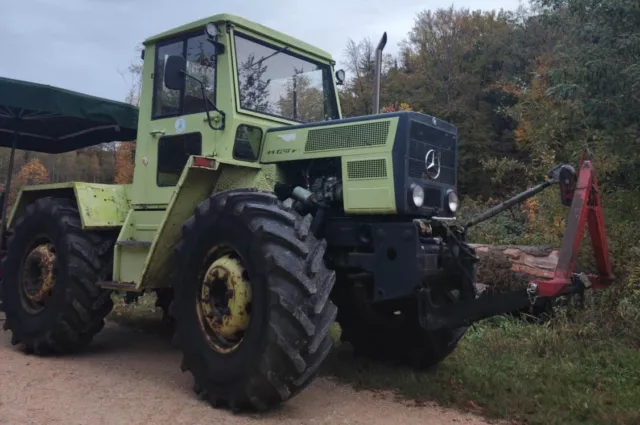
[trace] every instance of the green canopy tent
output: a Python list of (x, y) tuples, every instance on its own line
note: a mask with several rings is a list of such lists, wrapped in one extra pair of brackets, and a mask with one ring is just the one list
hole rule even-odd
[[(91, 96), (47, 85), (0, 77), (0, 146), (11, 148), (8, 173), (4, 193), (9, 193), (16, 149), (45, 153), (63, 153), (103, 143), (115, 141), (130, 141), (136, 139), (138, 109), (132, 105)], [(3, 201), (0, 223), (0, 243), (3, 247), (6, 218), (6, 207)]]

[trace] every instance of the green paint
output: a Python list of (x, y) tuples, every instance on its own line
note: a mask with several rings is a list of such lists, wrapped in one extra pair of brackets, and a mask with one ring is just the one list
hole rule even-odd
[[(344, 211), (348, 214), (393, 214), (397, 213), (393, 177), (392, 156), (390, 151), (385, 153), (378, 153), (343, 156), (341, 160), (343, 180), (343, 202)], [(386, 172), (386, 176), (382, 177), (356, 176), (350, 177), (350, 166), (358, 170), (358, 165), (371, 163), (382, 164)]]
[(124, 242), (146, 242), (150, 244), (156, 234), (160, 222), (165, 212), (161, 210), (134, 210), (130, 210), (122, 227), (114, 250), (113, 280), (120, 282), (138, 282), (140, 278), (149, 250), (149, 246), (141, 246), (119, 245)]
[(190, 158), (181, 176), (173, 196), (166, 211), (153, 211), (159, 214), (151, 221), (159, 223), (154, 231), (153, 239), (142, 237), (139, 230), (135, 235), (134, 230), (138, 228), (140, 217), (148, 218), (151, 212), (135, 211), (132, 217), (136, 217), (138, 221), (131, 220), (131, 225), (125, 225), (118, 240), (142, 240), (153, 241), (149, 248), (122, 246), (117, 246), (114, 276), (118, 276), (118, 281), (136, 283), (136, 290), (171, 286), (170, 278), (173, 265), (173, 248), (180, 238), (182, 225), (193, 214), (196, 207), (213, 193), (240, 187), (252, 187), (271, 191), (278, 177), (276, 166), (266, 166), (262, 169), (250, 168), (241, 168), (233, 165), (217, 163), (215, 169), (197, 167), (193, 166), (193, 158)]
[(171, 285), (170, 279), (173, 263), (173, 251), (175, 244), (180, 240), (182, 225), (193, 214), (196, 206), (211, 194), (222, 171), (204, 168), (194, 167), (192, 157), (183, 171), (176, 190), (164, 215), (158, 231), (151, 247), (142, 272), (141, 279), (136, 280), (139, 289), (153, 287), (166, 287)]
[(27, 205), (42, 197), (58, 197), (76, 199), (78, 206), (82, 223), (84, 229), (118, 229), (124, 221), (129, 208), (128, 191), (128, 185), (113, 185), (77, 182), (26, 186), (22, 188), (12, 209), (8, 223), (8, 229), (14, 224), (16, 218), (22, 215)]
[(256, 23), (231, 14), (220, 14), (201, 19), (161, 33), (148, 38), (144, 42), (145, 46), (153, 45), (157, 41), (165, 39), (177, 34), (191, 31), (195, 29), (204, 29), (205, 25), (210, 22), (218, 23), (221, 29), (225, 23), (235, 27), (257, 33), (275, 43), (283, 43), (291, 46), (296, 50), (306, 55), (313, 55), (321, 59), (330, 60), (332, 59), (331, 55), (325, 51), (288, 35)]
[[(161, 137), (190, 133), (200, 133), (202, 137), (202, 156), (212, 157), (222, 163), (235, 165), (244, 168), (261, 168), (257, 160), (242, 160), (235, 158), (233, 153), (236, 131), (239, 125), (247, 125), (259, 128), (265, 134), (267, 129), (297, 123), (290, 120), (258, 113), (240, 108), (235, 54), (233, 41), (234, 31), (238, 29), (254, 38), (271, 44), (278, 48), (286, 46), (293, 52), (331, 66), (333, 72), (332, 58), (328, 53), (295, 39), (265, 27), (231, 15), (218, 15), (208, 18), (202, 19), (150, 38), (145, 41), (145, 55), (142, 74), (142, 84), (134, 174), (134, 182), (132, 186), (132, 203), (136, 206), (153, 206), (166, 208), (172, 197), (176, 187), (158, 187), (156, 180), (158, 157), (158, 145)], [(222, 131), (210, 129), (205, 112), (156, 119), (152, 119), (153, 101), (153, 82), (156, 51), (155, 42), (161, 40), (166, 41), (190, 32), (202, 33), (207, 22), (217, 22), (221, 31), (218, 42), (225, 46), (224, 53), (217, 55), (215, 69), (217, 83), (215, 93), (211, 96), (217, 107), (225, 112), (225, 129)], [(258, 173), (246, 171), (254, 177), (243, 177), (243, 181), (272, 181), (271, 177), (259, 178)], [(223, 179), (226, 188), (241, 187), (241, 183), (234, 184), (231, 180)], [(252, 148), (259, 153), (261, 141), (252, 139)], [(176, 130), (177, 119), (184, 119), (184, 129)], [(331, 86), (331, 90), (338, 92), (334, 82)], [(244, 175), (245, 171), (236, 172)], [(228, 24), (229, 31), (224, 30)]]
[[(340, 157), (342, 166), (344, 210), (349, 214), (395, 214), (396, 210), (393, 177), (392, 149), (397, 130), (398, 117), (380, 119), (372, 115), (371, 119), (352, 123), (333, 124), (329, 123), (322, 126), (306, 127), (271, 131), (266, 136), (261, 158), (262, 163), (275, 163), (295, 160)], [(372, 177), (366, 174), (350, 177), (349, 168), (359, 165), (368, 168), (367, 163), (359, 161), (377, 161), (386, 171), (385, 176)]]
[[(370, 120), (336, 124), (328, 122), (324, 125), (271, 131), (266, 135), (260, 161), (264, 163), (274, 163), (293, 160), (323, 158), (376, 153), (377, 154), (390, 153), (393, 146), (398, 121), (397, 117), (378, 119), (373, 116)], [(320, 141), (325, 147), (330, 141), (332, 149), (316, 149), (319, 145), (316, 140)]]

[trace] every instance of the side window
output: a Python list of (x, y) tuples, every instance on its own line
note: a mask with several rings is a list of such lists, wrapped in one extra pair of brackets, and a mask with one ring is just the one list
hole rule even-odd
[(243, 124), (238, 126), (235, 137), (233, 151), (233, 158), (240, 160), (253, 161), (257, 160), (260, 152), (260, 148), (262, 141), (263, 133), (261, 128)]
[[(192, 37), (187, 40), (187, 72), (204, 83), (206, 96), (215, 103), (215, 85), (216, 81), (215, 62), (216, 57), (214, 44), (206, 40), (206, 36), (204, 35)], [(202, 97), (201, 85), (191, 78), (186, 78), (185, 87), (184, 104), (182, 114), (189, 114), (205, 112), (205, 106)]]
[(203, 99), (200, 84), (190, 78), (185, 77), (185, 91), (170, 90), (164, 84), (164, 71), (167, 58), (172, 54), (187, 58), (187, 72), (204, 83), (205, 87), (205, 96), (215, 103), (216, 65), (216, 57), (215, 46), (207, 40), (205, 35), (199, 32), (195, 35), (187, 36), (167, 42), (157, 44), (154, 71), (154, 94), (152, 118), (155, 119), (173, 116), (205, 112), (205, 99)]
[(171, 136), (164, 136), (159, 139), (158, 144), (157, 173), (157, 186), (176, 186), (190, 155), (200, 155), (202, 151), (201, 133), (197, 132)]
[(153, 113), (154, 117), (175, 115), (179, 114), (180, 108), (180, 92), (176, 90), (170, 90), (164, 84), (164, 70), (167, 57), (174, 55), (183, 55), (183, 42), (172, 42), (174, 43), (159, 46), (156, 51), (156, 59), (154, 73), (154, 96)]

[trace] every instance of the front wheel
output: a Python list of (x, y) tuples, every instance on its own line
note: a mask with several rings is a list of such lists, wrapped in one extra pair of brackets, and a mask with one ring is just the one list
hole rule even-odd
[(246, 189), (217, 193), (199, 205), (194, 214), (184, 225), (182, 238), (176, 249), (178, 267), (174, 282), (174, 300), (171, 311), (176, 321), (177, 341), (183, 353), (183, 369), (192, 373), (198, 395), (215, 406), (228, 405), (235, 411), (249, 409), (267, 410), (294, 396), (310, 383), (332, 346), (328, 331), (338, 311), (329, 298), (335, 279), (334, 273), (326, 268), (323, 261), (325, 242), (316, 239), (310, 231), (311, 216), (302, 217), (272, 194)]
[(376, 361), (420, 369), (426, 369), (437, 365), (455, 350), (460, 340), (466, 332), (467, 327), (438, 329), (434, 331), (427, 331), (420, 326), (416, 299), (409, 299), (397, 308), (377, 308), (366, 300), (364, 287), (356, 283), (340, 282), (340, 286), (347, 292), (340, 296), (338, 321), (342, 330), (341, 339), (353, 347), (354, 355)]

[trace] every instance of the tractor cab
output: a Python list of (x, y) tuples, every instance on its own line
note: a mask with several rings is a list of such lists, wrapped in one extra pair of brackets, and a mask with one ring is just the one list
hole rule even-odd
[(144, 59), (133, 195), (133, 204), (164, 205), (168, 203), (190, 154), (215, 158), (218, 162), (257, 170), (266, 132), (273, 127), (340, 119), (341, 115), (336, 86), (344, 77), (344, 71), (334, 71), (334, 62), (328, 53), (284, 34), (232, 15), (223, 14), (197, 21), (149, 38), (144, 43)]

